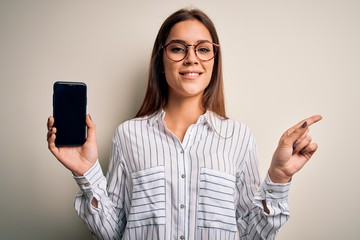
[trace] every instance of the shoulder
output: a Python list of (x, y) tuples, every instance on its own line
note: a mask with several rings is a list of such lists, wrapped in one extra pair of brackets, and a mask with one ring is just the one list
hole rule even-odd
[(253, 135), (251, 130), (248, 126), (248, 125), (241, 121), (230, 118), (225, 118), (220, 116), (215, 113), (211, 112), (209, 112), (208, 117), (208, 121), (211, 126), (216, 129), (220, 129), (222, 131), (228, 130), (234, 131), (238, 133), (249, 135)]
[(239, 146), (248, 146), (251, 150), (255, 145), (255, 138), (251, 130), (248, 125), (243, 122), (229, 118), (224, 118), (210, 112), (208, 119), (208, 123), (214, 132), (221, 138), (225, 140), (229, 140), (234, 142)]
[(132, 118), (134, 119), (129, 119), (124, 121), (117, 126), (116, 131), (117, 134), (121, 133), (125, 133), (130, 131), (130, 132), (137, 129), (135, 128), (138, 128), (148, 123), (148, 118)]
[(118, 125), (115, 132), (115, 136), (130, 137), (135, 136), (142, 131), (152, 125), (154, 120), (154, 116), (146, 116), (144, 117), (134, 118), (126, 120)]

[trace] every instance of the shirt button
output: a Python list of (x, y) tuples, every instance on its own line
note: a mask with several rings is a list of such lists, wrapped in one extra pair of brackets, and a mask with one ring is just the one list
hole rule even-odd
[(180, 237), (181, 240), (184, 240), (185, 238), (182, 234)]
[(85, 187), (89, 187), (90, 185), (90, 183), (85, 183), (84, 185)]
[(183, 154), (184, 152), (184, 150), (181, 150), (180, 153)]
[(273, 193), (273, 191), (274, 190), (270, 189), (266, 191), (269, 193)]
[(183, 174), (182, 173), (181, 178), (185, 178), (185, 174)]
[(182, 209), (186, 206), (183, 204), (181, 204), (180, 207)]

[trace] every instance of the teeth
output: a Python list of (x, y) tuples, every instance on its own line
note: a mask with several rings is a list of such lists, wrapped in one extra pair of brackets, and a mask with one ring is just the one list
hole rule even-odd
[(183, 75), (190, 76), (197, 76), (200, 74), (198, 73), (186, 73)]

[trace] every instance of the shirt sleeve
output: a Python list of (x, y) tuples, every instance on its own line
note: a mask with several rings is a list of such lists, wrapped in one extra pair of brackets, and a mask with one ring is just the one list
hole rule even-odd
[[(280, 228), (289, 218), (288, 199), (288, 195), (290, 187), (290, 183), (284, 184), (278, 184), (272, 183), (268, 175), (266, 177), (263, 183), (260, 185), (256, 147), (254, 142), (245, 155), (243, 162), (244, 165), (237, 181), (237, 189), (239, 196), (237, 207), (237, 219), (241, 240), (254, 240), (265, 239), (270, 240), (275, 238)], [(266, 205), (269, 210), (269, 214), (264, 211), (263, 201), (265, 201)]]
[[(121, 239), (125, 226), (124, 219), (123, 205), (124, 199), (123, 200), (124, 183), (125, 181), (119, 152), (115, 144), (113, 144), (110, 156), (110, 163), (107, 178), (105, 178), (98, 160), (91, 169), (86, 172), (83, 176), (73, 176), (80, 188), (80, 193), (76, 196), (74, 205), (79, 216), (86, 224), (94, 236), (100, 239)], [(98, 201), (98, 206), (94, 207), (91, 202), (94, 197)]]

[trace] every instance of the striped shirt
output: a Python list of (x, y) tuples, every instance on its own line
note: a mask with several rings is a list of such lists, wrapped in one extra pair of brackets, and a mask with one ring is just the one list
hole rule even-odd
[[(260, 186), (255, 140), (248, 127), (241, 123), (230, 119), (224, 119), (209, 111), (199, 117), (198, 121), (189, 127), (182, 142), (167, 128), (164, 120), (165, 112), (161, 111), (153, 116), (128, 120), (118, 127), (113, 138), (108, 172), (105, 178), (98, 161), (84, 176), (74, 177), (81, 189), (75, 200), (75, 209), (97, 239), (116, 239), (135, 240), (140, 239), (173, 240), (194, 239), (199, 240), (226, 239), (274, 239), (279, 229), (287, 220), (289, 216), (287, 199), (290, 184), (276, 184), (271, 182), (268, 175)], [(270, 214), (264, 213), (262, 200), (266, 200)], [(97, 209), (91, 205), (91, 201), (94, 196), (98, 201)]]

